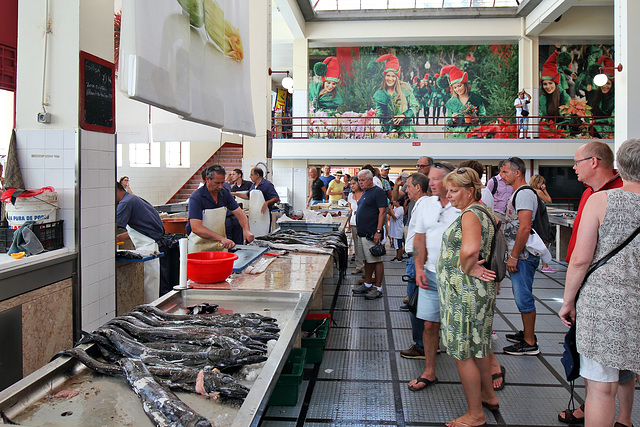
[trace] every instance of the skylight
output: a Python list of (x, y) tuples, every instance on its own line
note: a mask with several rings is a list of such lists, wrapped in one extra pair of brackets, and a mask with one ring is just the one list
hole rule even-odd
[(379, 10), (402, 9), (431, 9), (454, 8), (480, 7), (484, 8), (503, 7), (517, 7), (519, 2), (516, 0), (309, 0), (314, 11), (363, 10)]

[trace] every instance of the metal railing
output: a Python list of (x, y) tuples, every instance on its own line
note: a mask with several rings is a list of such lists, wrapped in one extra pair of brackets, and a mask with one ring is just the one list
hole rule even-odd
[[(531, 116), (524, 118), (497, 116), (487, 116), (483, 117), (471, 116), (454, 118), (441, 116), (433, 117), (416, 117), (399, 120), (389, 117), (380, 117), (355, 113), (349, 116), (327, 116), (321, 115), (302, 117), (272, 117), (272, 134), (274, 139), (440, 139), (444, 138), (469, 139), (515, 139), (519, 138), (542, 139), (564, 139), (587, 138), (612, 139), (614, 125), (612, 116), (593, 116), (589, 117), (567, 116), (557, 116), (551, 117)], [(516, 119), (525, 121), (519, 126)]]

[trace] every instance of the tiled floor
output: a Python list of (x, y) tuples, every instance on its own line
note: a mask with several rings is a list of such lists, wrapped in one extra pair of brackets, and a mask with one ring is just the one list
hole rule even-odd
[[(441, 426), (465, 412), (466, 403), (454, 360), (444, 353), (438, 356), (436, 370), (440, 382), (426, 390), (413, 392), (408, 389), (407, 383), (424, 370), (424, 360), (408, 360), (400, 357), (399, 351), (411, 345), (410, 314), (398, 310), (406, 288), (400, 277), (404, 274), (405, 263), (390, 263), (391, 256), (386, 256), (384, 298), (368, 301), (361, 296), (352, 296), (351, 289), (361, 276), (351, 275), (352, 263), (343, 282), (337, 287), (337, 276), (324, 282), (324, 309), (332, 312), (333, 324), (328, 337), (322, 364), (306, 365), (303, 383), (299, 390), (298, 404), (292, 407), (270, 406), (260, 424), (264, 426)], [(566, 265), (552, 264), (559, 272), (551, 274), (536, 272), (534, 287), (537, 309), (536, 332), (541, 350), (539, 356), (511, 356), (500, 353), (507, 344), (504, 334), (521, 329), (521, 319), (514, 302), (510, 281), (505, 278), (498, 300), (494, 326), (498, 339), (494, 344), (499, 362), (506, 368), (506, 388), (498, 393), (501, 408), (493, 414), (485, 409), (488, 425), (495, 426), (562, 426), (556, 415), (566, 408), (570, 393), (560, 360), (565, 329), (556, 314), (561, 305)], [(640, 393), (636, 393), (633, 422), (640, 426)], [(580, 404), (584, 396), (583, 382), (576, 381)]]

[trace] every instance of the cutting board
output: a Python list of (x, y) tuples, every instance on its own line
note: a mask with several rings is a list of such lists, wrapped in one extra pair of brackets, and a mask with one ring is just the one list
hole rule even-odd
[(263, 236), (269, 233), (270, 215), (268, 210), (263, 214), (261, 211), (265, 201), (262, 191), (250, 191), (249, 210), (249, 221), (250, 231), (257, 237)]
[(234, 261), (233, 272), (238, 273), (242, 272), (245, 268), (259, 257), (269, 249), (265, 247), (252, 247), (250, 248), (240, 248), (234, 252), (239, 257)]

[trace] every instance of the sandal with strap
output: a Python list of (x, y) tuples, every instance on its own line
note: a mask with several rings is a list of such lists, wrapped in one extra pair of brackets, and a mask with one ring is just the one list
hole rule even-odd
[(498, 379), (502, 379), (502, 384), (498, 387), (494, 387), (494, 391), (499, 391), (504, 389), (506, 383), (505, 376), (506, 372), (506, 368), (504, 366), (500, 366), (501, 370), (501, 372), (497, 374), (492, 374), (492, 381), (494, 381)]
[[(574, 416), (574, 410), (566, 409), (558, 415), (558, 420), (563, 423), (572, 425), (584, 423), (584, 416), (579, 418)], [(584, 414), (584, 403), (579, 407)]]

